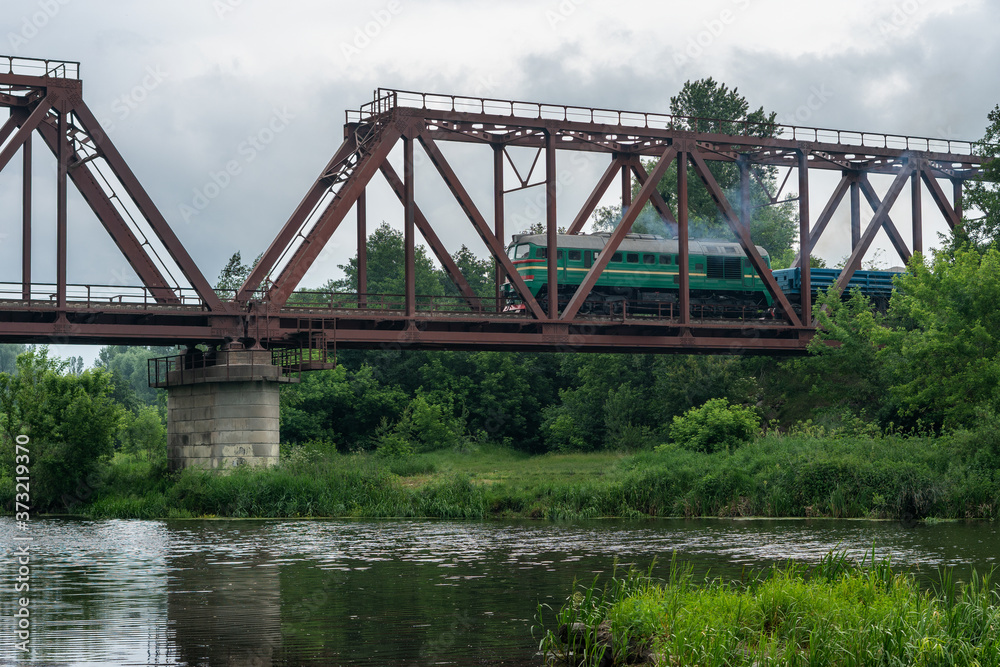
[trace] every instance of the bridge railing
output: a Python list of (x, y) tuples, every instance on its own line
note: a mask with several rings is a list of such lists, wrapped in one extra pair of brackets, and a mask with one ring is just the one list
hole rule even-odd
[(201, 383), (239, 381), (276, 380), (278, 371), (272, 364), (272, 352), (263, 350), (255, 350), (234, 349), (232, 350), (196, 350), (183, 354), (147, 359), (148, 382), (150, 387), (163, 388)]
[[(347, 122), (363, 122), (398, 107), (497, 116), (499, 122), (509, 118), (540, 119), (619, 126), (624, 129), (682, 130), (731, 136), (769, 137), (774, 136), (789, 140), (855, 146), (862, 148), (906, 150), (957, 155), (975, 155), (975, 145), (970, 141), (813, 127), (784, 124), (694, 117), (668, 114), (561, 105), (378, 88), (375, 92), (374, 100), (347, 114)], [(639, 138), (626, 135), (619, 140)]]
[[(67, 303), (74, 307), (100, 307), (115, 306), (136, 308), (165, 307), (164, 303), (157, 301), (153, 291), (143, 286), (95, 285), (69, 284), (66, 290)], [(0, 283), (0, 302), (16, 302), (26, 305), (56, 305), (58, 298), (57, 286), (53, 284), (32, 284), (28, 292), (26, 301), (23, 285), (19, 283)], [(172, 288), (171, 293), (180, 301), (176, 305), (187, 307), (207, 307), (195, 290), (188, 288)]]
[[(406, 311), (406, 296), (401, 294), (383, 294), (319, 291), (304, 290), (293, 293), (284, 306), (285, 310), (373, 310)], [(474, 307), (461, 296), (423, 295), (415, 295), (415, 309), (420, 312), (446, 314), (456, 314), (499, 315), (518, 317), (528, 316), (518, 311), (505, 311), (507, 307), (506, 299), (502, 298), (498, 301), (495, 297), (478, 297)]]
[(49, 78), (80, 79), (80, 63), (76, 61), (66, 61), (30, 58), (15, 56), (0, 56), (0, 75), (6, 74)]
[[(385, 311), (397, 314), (405, 313), (406, 297), (400, 294), (362, 294), (347, 292), (301, 291), (293, 293), (282, 309), (286, 312), (314, 313), (335, 311), (360, 313), (367, 311)], [(415, 300), (417, 313), (428, 314), (532, 319), (530, 313), (520, 301), (501, 298), (499, 310), (496, 298), (482, 296), (477, 307), (473, 308), (462, 297), (417, 295)], [(609, 303), (601, 310), (581, 310), (579, 318), (622, 322), (657, 321), (678, 321), (680, 313), (677, 302), (641, 302), (621, 300)], [(700, 322), (721, 321), (758, 321), (772, 317), (760, 307), (722, 304), (691, 304), (690, 309), (691, 320)]]

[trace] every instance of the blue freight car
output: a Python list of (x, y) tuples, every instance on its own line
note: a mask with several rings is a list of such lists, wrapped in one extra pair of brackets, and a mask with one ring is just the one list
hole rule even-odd
[[(858, 270), (853, 275), (844, 291), (845, 295), (855, 288), (859, 289), (861, 293), (870, 298), (878, 310), (883, 311), (887, 308), (893, 289), (893, 278), (901, 273), (901, 270), (879, 271), (868, 271)], [(792, 268), (772, 271), (778, 285), (786, 295), (799, 295), (801, 290), (801, 268)], [(811, 291), (814, 296), (820, 291), (827, 291), (840, 275), (842, 269), (811, 268), (810, 273), (810, 281)]]

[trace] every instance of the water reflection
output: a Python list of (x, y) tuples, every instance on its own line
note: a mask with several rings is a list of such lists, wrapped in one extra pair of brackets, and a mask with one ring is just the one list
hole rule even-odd
[[(856, 557), (874, 548), (878, 556), (890, 554), (894, 562), (931, 574), (938, 565), (955, 565), (960, 579), (973, 567), (989, 569), (1000, 550), (1000, 538), (994, 525), (950, 523), (906, 529), (896, 524), (842, 521), (606, 521), (581, 523), (402, 521), (113, 521), (39, 520), (33, 522), (32, 658), (44, 664), (285, 666), (300, 665), (537, 664), (530, 628), (538, 601), (560, 604), (576, 580), (589, 582), (598, 572), (609, 572), (614, 561), (646, 567), (656, 558), (661, 575), (674, 551), (699, 574), (739, 578), (742, 570), (791, 559), (815, 561), (831, 550), (843, 550)], [(12, 547), (8, 546), (0, 571), (5, 582), (13, 580)], [(4, 517), (0, 522), (5, 545), (12, 545), (14, 522)], [(0, 663), (15, 659), (12, 641), (0, 641)], [(0, 600), (8, 630), (14, 601), (9, 594)]]
[[(25, 658), (40, 662), (53, 661), (74, 663), (85, 658), (105, 664), (154, 664), (171, 661), (171, 645), (163, 619), (167, 593), (167, 527), (153, 522), (108, 521), (104, 522), (36, 520), (32, 522), (30, 591), (31, 632), (30, 653), (15, 653), (12, 638), (13, 595), (0, 596), (0, 613), (4, 618), (4, 636), (0, 642), (0, 659)], [(5, 552), (0, 570), (5, 593), (14, 577), (12, 562), (14, 523), (6, 516), (0, 522)]]
[[(206, 531), (175, 530), (170, 537), (177, 543), (171, 551), (176, 554), (166, 559), (169, 570), (166, 612), (173, 642), (177, 645), (177, 656), (183, 663), (221, 665), (228, 667), (271, 667), (282, 642), (282, 617), (281, 576), (278, 567), (273, 563), (256, 527), (246, 530), (238, 523), (218, 522)], [(203, 544), (210, 540), (213, 546), (206, 549), (192, 549), (192, 542)]]

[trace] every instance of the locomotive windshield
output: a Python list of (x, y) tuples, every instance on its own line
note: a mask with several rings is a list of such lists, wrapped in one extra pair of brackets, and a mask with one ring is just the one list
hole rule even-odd
[(508, 256), (512, 259), (520, 259), (528, 256), (531, 247), (527, 244), (520, 244), (515, 246), (511, 246), (508, 250)]

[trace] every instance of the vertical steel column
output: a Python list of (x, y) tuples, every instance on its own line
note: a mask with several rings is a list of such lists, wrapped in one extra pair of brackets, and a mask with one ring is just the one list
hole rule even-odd
[(32, 135), (28, 134), (22, 149), (23, 164), (22, 171), (22, 299), (26, 302), (30, 301), (31, 293), (31, 225), (32, 213), (31, 209), (32, 197)]
[(631, 205), (632, 201), (631, 166), (627, 161), (621, 168), (622, 206), (622, 215), (623, 217), (627, 210)]
[(850, 191), (851, 225), (851, 253), (859, 245), (861, 236), (860, 205), (860, 184), (858, 172), (853, 172), (851, 176)]
[(548, 318), (552, 320), (558, 319), (558, 257), (557, 242), (556, 177), (555, 140), (554, 136), (551, 132), (547, 132), (545, 142), (546, 180), (546, 212), (547, 252)]
[(677, 182), (677, 194), (678, 198), (677, 207), (678, 238), (679, 298), (680, 322), (687, 325), (690, 321), (689, 271), (688, 195), (687, 168), (688, 152), (682, 150), (678, 152)]
[(403, 136), (404, 182), (404, 271), (405, 291), (405, 316), (410, 317), (415, 316), (415, 271), (414, 188), (413, 140), (410, 136)]
[(68, 127), (67, 111), (60, 111), (59, 116), (59, 126), (57, 168), (57, 308), (64, 309), (67, 305), (67, 182), (69, 151), (67, 135)]
[(921, 193), (921, 171), (918, 167), (911, 176), (911, 197), (912, 219), (912, 249), (914, 253), (918, 252), (922, 253), (922, 216)]
[(741, 221), (745, 229), (749, 232), (751, 220), (750, 204), (749, 171), (749, 162), (746, 155), (739, 155), (738, 164), (740, 170), (741, 214)]
[(800, 150), (798, 157), (798, 168), (800, 236), (800, 263), (801, 283), (800, 294), (801, 314), (800, 318), (804, 326), (808, 326), (811, 322), (811, 306), (810, 241), (809, 237), (810, 231), (808, 179), (808, 156), (805, 150)]
[(953, 207), (960, 221), (963, 216), (963, 181), (959, 179), (955, 179), (953, 182)]
[[(504, 223), (505, 219), (504, 200), (504, 180), (503, 176), (504, 170), (504, 145), (498, 143), (493, 146), (494, 154), (494, 227), (495, 235), (501, 245), (504, 245), (505, 238)], [(501, 285), (505, 276), (501, 263), (495, 261), (495, 304), (496, 312), (501, 312), (503, 308), (501, 301)]]
[(356, 203), (357, 225), (357, 237), (358, 307), (365, 308), (367, 304), (367, 260), (366, 189), (362, 189)]

